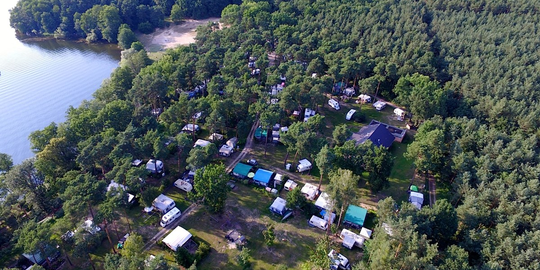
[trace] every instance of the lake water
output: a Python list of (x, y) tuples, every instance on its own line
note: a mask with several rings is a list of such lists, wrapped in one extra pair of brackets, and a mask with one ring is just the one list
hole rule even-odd
[(29, 134), (33, 131), (42, 129), (52, 122), (58, 123), (65, 121), (66, 111), (70, 105), (76, 107), (80, 105), (83, 100), (92, 98), (92, 94), (118, 65), (120, 58), (120, 52), (115, 45), (90, 45), (83, 43), (53, 40), (39, 41), (21, 41), (16, 38), (14, 29), (9, 26), (9, 14), (8, 10), (16, 5), (17, 0), (0, 0), (0, 69), (0, 153), (5, 153), (11, 155), (15, 164), (33, 156), (28, 139)]

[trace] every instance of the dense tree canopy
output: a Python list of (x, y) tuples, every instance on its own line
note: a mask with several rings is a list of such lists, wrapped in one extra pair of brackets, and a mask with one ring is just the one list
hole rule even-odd
[[(340, 213), (351, 198), (348, 193), (343, 197), (337, 183), (344, 179), (355, 189), (361, 174), (373, 190), (385, 189), (393, 160), (388, 151), (370, 144), (356, 145), (347, 139), (347, 128), (337, 127), (330, 147), (322, 131), (330, 119), (316, 116), (305, 123), (289, 116), (310, 107), (318, 112), (338, 81), (365, 93), (388, 99), (406, 108), (419, 128), (406, 153), (420, 173), (428, 173), (450, 190), (447, 199), (418, 211), (409, 204), (387, 199), (379, 203), (377, 226), (372, 241), (367, 241), (363, 265), (364, 269), (538, 269), (538, 218), (540, 166), (538, 142), (540, 111), (538, 104), (540, 67), (537, 63), (540, 56), (537, 1), (432, 0), (334, 1), (149, 1), (137, 0), (99, 1), (51, 1), (23, 0), (12, 10), (11, 23), (20, 33), (119, 41), (124, 49), (121, 64), (95, 94), (94, 99), (67, 111), (66, 123), (53, 124), (31, 135), (32, 150), (37, 153), (37, 160), (13, 166), (5, 156), (0, 169), (0, 190), (8, 203), (0, 202), (4, 221), (22, 211), (33, 217), (38, 212), (50, 212), (53, 205), (61, 204), (68, 218), (79, 219), (93, 211), (92, 204), (102, 204), (104, 186), (112, 177), (135, 185), (145, 170), (128, 169), (133, 159), (155, 156), (176, 162), (200, 169), (194, 189), (212, 210), (220, 210), (226, 195), (224, 171), (208, 164), (215, 151), (189, 150), (197, 134), (178, 135), (185, 124), (206, 124), (205, 129), (227, 133), (244, 140), (257, 114), (266, 128), (278, 122), (290, 128), (280, 139), (295, 160), (311, 156), (324, 175), (332, 175), (330, 191), (341, 200), (336, 205)], [(141, 45), (131, 39), (133, 31), (149, 31), (163, 24), (164, 17), (172, 14), (173, 20), (217, 14), (228, 3), (221, 15), (226, 27), (219, 29), (214, 23), (201, 27), (194, 44), (167, 51), (159, 61), (151, 61)], [(150, 204), (159, 189), (138, 186), (145, 205)], [(273, 96), (271, 87), (281, 83), (281, 76), (286, 77), (285, 88)], [(77, 249), (85, 256), (83, 246), (92, 239), (82, 235)], [(109, 258), (111, 267), (131, 263)], [(250, 56), (259, 71), (257, 76), (249, 66)], [(381, 222), (390, 225), (392, 234), (386, 234)], [(18, 194), (24, 194), (25, 201), (17, 201)], [(204, 116), (198, 119), (192, 117), (199, 112)]]

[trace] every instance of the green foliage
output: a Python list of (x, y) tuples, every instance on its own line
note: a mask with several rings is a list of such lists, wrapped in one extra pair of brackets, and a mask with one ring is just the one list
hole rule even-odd
[(273, 245), (275, 240), (274, 225), (270, 223), (266, 225), (266, 230), (263, 230), (262, 232), (265, 242), (265, 243), (267, 246), (271, 246)]
[(143, 237), (137, 234), (130, 234), (130, 235), (126, 240), (123, 247), (120, 251), (121, 255), (127, 257), (135, 257), (140, 255), (143, 250), (144, 244)]
[(226, 184), (230, 179), (228, 174), (226, 174), (224, 165), (220, 164), (221, 165), (210, 164), (204, 168), (196, 171), (194, 183), (194, 192), (189, 193), (190, 198), (199, 200), (208, 207), (210, 211), (215, 213), (223, 210), (227, 196), (228, 189), (226, 188)]
[(301, 192), (301, 188), (294, 188), (288, 192), (286, 197), (287, 205), (288, 208), (295, 208), (300, 209), (304, 207), (306, 205), (307, 201), (305, 197)]
[(182, 247), (180, 247), (176, 250), (175, 255), (175, 261), (180, 265), (187, 268), (188, 267), (189, 267), (194, 263), (195, 259), (193, 255), (189, 253), (190, 252), (186, 249)]
[(343, 124), (341, 125), (336, 126), (332, 133), (334, 144), (340, 146), (344, 144), (348, 139), (351, 135), (352, 133), (347, 127), (347, 125)]
[(251, 264), (250, 260), (252, 259), (251, 254), (250, 255), (251, 251), (249, 248), (246, 247), (242, 248), (242, 249), (237, 257), (238, 264), (243, 268), (241, 269), (250, 269), (251, 265)]

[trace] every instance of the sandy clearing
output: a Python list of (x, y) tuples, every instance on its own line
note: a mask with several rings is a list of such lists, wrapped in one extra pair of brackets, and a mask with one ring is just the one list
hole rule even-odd
[(220, 18), (210, 18), (202, 20), (196, 20), (188, 19), (177, 25), (172, 23), (168, 28), (156, 29), (152, 34), (142, 34), (138, 35), (138, 39), (142, 42), (147, 51), (151, 52), (155, 52), (177, 47), (177, 46), (190, 44), (195, 42), (196, 30), (197, 26), (205, 25), (209, 22), (219, 22)]

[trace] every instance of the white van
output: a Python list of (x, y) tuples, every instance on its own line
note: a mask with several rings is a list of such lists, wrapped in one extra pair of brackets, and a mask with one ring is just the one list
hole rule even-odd
[(330, 99), (328, 102), (329, 106), (330, 106), (336, 110), (340, 110), (340, 107), (339, 102), (333, 99)]
[(326, 230), (328, 225), (327, 221), (314, 215), (313, 215), (309, 221), (309, 223), (308, 224), (313, 227), (316, 227), (322, 230)]
[(165, 227), (170, 224), (175, 220), (181, 216), (181, 212), (178, 208), (174, 207), (174, 208), (165, 214), (162, 218), (160, 224), (163, 227)]

